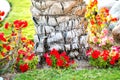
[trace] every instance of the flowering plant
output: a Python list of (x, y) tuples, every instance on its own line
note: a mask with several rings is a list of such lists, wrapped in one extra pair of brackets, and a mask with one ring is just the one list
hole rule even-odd
[[(14, 68), (21, 70), (19, 71), (24, 72), (28, 70), (28, 69), (32, 69), (36, 68), (36, 66), (38, 62), (37, 56), (34, 54), (33, 49), (34, 44), (33, 41), (28, 39), (22, 35), (22, 29), (27, 27), (28, 24), (27, 21), (20, 20), (16, 20), (12, 23), (9, 23), (7, 22), (4, 27), (6, 30), (10, 30), (11, 33), (8, 35), (6, 35), (2, 32), (0, 32), (0, 61), (3, 61), (6, 57), (9, 61), (13, 61), (12, 62), (11, 64), (15, 64), (16, 67)], [(2, 64), (4, 63), (0, 63), (1, 64)]]
[(120, 66), (120, 50), (118, 46), (114, 46), (114, 42), (113, 38), (110, 34), (110, 31), (108, 30), (109, 24), (114, 22), (118, 20), (117, 18), (113, 18), (109, 13), (109, 9), (105, 8), (107, 7), (103, 7), (99, 11), (97, 6), (98, 2), (97, 0), (90, 0), (90, 2), (87, 7), (87, 11), (85, 15), (85, 17), (86, 17), (88, 21), (88, 25), (87, 29), (89, 36), (89, 41), (90, 45), (92, 48), (88, 49), (86, 53), (90, 60), (89, 59), (90, 64), (94, 66), (99, 67), (105, 68), (111, 66), (116, 66), (114, 65)]
[(36, 56), (35, 55), (33, 52), (29, 51), (31, 49), (27, 48), (23, 50), (22, 49), (18, 50), (18, 55), (16, 60), (16, 62), (17, 60), (16, 65), (19, 71), (20, 70), (22, 72), (24, 72), (31, 69), (36, 69), (36, 65), (38, 64), (38, 57)]
[(2, 19), (1, 17), (5, 15), (5, 12), (4, 11), (0, 11), (0, 23)]
[[(117, 18), (112, 18), (112, 17), (109, 13), (109, 9), (108, 9), (105, 7), (104, 7), (99, 10), (98, 11), (97, 3), (98, 5), (98, 1), (96, 0), (90, 0), (90, 2), (87, 7), (87, 11), (85, 15), (85, 17), (86, 17), (88, 21), (88, 25), (87, 30), (89, 34), (89, 42), (98, 46), (101, 46), (105, 48), (105, 47), (109, 47), (108, 48), (112, 46), (110, 45), (112, 45), (110, 41), (112, 40), (112, 41), (114, 40), (110, 37), (107, 36), (111, 36), (109, 34), (109, 30), (108, 32), (107, 27), (108, 27), (110, 23), (117, 21)], [(108, 45), (110, 46), (107, 46)]]
[(90, 38), (89, 43), (92, 44), (93, 44), (97, 47), (99, 47), (103, 49), (108, 49), (109, 50), (114, 44), (114, 40), (112, 36), (109, 36), (109, 33), (108, 29), (104, 28), (103, 28), (100, 34), (97, 33), (97, 35)]
[(86, 53), (87, 55), (90, 59), (90, 61), (89, 61), (91, 65), (96, 67), (105, 68), (112, 66), (119, 66), (120, 68), (120, 46), (113, 46), (113, 48), (112, 46), (110, 50), (105, 50), (101, 51), (99, 50), (95, 50), (91, 48), (89, 50), (88, 49)]
[(70, 58), (71, 57), (67, 56), (66, 52), (59, 53), (58, 50), (54, 49), (52, 50), (48, 53), (45, 53), (44, 56), (46, 60), (47, 65), (51, 66), (57, 68), (55, 67), (66, 68), (70, 66), (70, 65), (74, 63), (74, 60), (70, 60)]

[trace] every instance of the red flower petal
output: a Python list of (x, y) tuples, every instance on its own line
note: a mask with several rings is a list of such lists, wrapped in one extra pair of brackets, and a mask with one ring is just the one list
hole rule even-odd
[(58, 59), (56, 65), (60, 67), (64, 66), (63, 63), (64, 65), (64, 61), (60, 59)]
[(26, 52), (23, 50), (18, 50), (18, 54), (20, 55), (21, 54), (25, 56), (27, 56), (27, 52)]
[(52, 61), (48, 56), (46, 59), (46, 63), (50, 66), (52, 66)]
[(4, 33), (0, 33), (0, 40), (6, 42), (6, 38), (4, 37)]
[(53, 49), (50, 51), (50, 55), (55, 56), (57, 60), (58, 59), (60, 58), (60, 55), (58, 51), (59, 50)]
[(9, 25), (9, 23), (7, 22), (4, 27), (6, 29), (8, 29)]
[(91, 55), (93, 57), (91, 58), (97, 59), (100, 55), (100, 51), (96, 50), (94, 50)]
[(7, 51), (11, 50), (11, 46), (6, 46), (6, 50), (9, 50)]
[(33, 52), (29, 57), (28, 55), (28, 60), (32, 60), (35, 55)]
[(21, 72), (26, 72), (29, 68), (28, 64), (27, 63), (25, 64), (21, 64), (19, 68), (20, 68)]
[(110, 62), (111, 65), (114, 65), (115, 63), (114, 59), (113, 61), (112, 59)]
[(26, 37), (22, 37), (21, 40), (23, 42), (24, 42), (28, 39)]

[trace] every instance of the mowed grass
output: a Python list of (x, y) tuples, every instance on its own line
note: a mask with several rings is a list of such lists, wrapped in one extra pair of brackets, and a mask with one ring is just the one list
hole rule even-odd
[[(32, 20), (32, 15), (30, 11), (30, 7), (32, 4), (31, 5), (31, 0), (7, 0), (10, 2), (11, 6), (11, 10), (9, 14), (3, 23), (4, 24), (7, 22), (11, 22), (11, 23), (15, 20), (24, 20), (28, 21), (28, 27), (23, 30), (23, 35), (31, 39), (33, 39), (33, 37), (35, 33), (34, 24)], [(5, 32), (5, 34), (9, 34), (10, 31), (8, 31), (4, 29), (3, 30), (3, 26), (0, 30), (1, 31)]]
[(120, 80), (120, 70), (115, 68), (111, 68), (109, 69), (101, 69), (85, 70), (74, 70), (70, 69), (66, 70), (47, 69), (37, 70), (29, 71), (25, 73), (17, 74), (13, 80)]

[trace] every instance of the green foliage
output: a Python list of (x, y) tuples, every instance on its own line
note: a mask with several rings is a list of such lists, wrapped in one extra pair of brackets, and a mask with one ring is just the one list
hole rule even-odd
[(35, 56), (34, 59), (28, 62), (29, 68), (30, 69), (36, 69), (37, 68), (38, 60), (38, 56)]
[(104, 61), (102, 57), (97, 58), (99, 59), (93, 59), (90, 55), (90, 59), (89, 62), (92, 66), (100, 68), (107, 68), (109, 64), (108, 65), (108, 61)]
[(46, 69), (39, 70), (29, 71), (25, 73), (19, 74), (17, 74), (13, 80), (120, 80), (120, 73), (119, 69), (115, 68), (111, 68), (107, 69), (101, 69), (85, 70), (81, 70), (65, 69), (48, 69), (44, 70)]

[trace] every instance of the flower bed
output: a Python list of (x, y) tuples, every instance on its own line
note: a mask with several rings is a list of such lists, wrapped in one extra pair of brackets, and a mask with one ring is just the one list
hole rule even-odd
[[(0, 66), (1, 64), (0, 69), (0, 74), (1, 74), (7, 71), (13, 71), (11, 70), (17, 71), (15, 70), (22, 72), (24, 72), (28, 70), (34, 69), (38, 66), (36, 66), (38, 63), (38, 56), (35, 55), (33, 50), (34, 46), (34, 45), (33, 41), (28, 39), (22, 35), (22, 29), (27, 27), (28, 24), (27, 21), (21, 20), (16, 20), (12, 23), (9, 23), (7, 22), (4, 27), (7, 30), (11, 32), (11, 34), (7, 35), (6, 35), (2, 32), (0, 32)], [(0, 16), (3, 16), (4, 13), (2, 12), (0, 12)]]
[(114, 40), (109, 29), (109, 24), (114, 22), (118, 20), (117, 18), (113, 18), (109, 13), (109, 9), (108, 9), (104, 7), (99, 10), (98, 9), (97, 4), (98, 4), (97, 0), (93, 0), (93, 1), (91, 0), (87, 7), (87, 11), (85, 16), (88, 20), (89, 24), (88, 25), (87, 30), (89, 34), (89, 41), (88, 41), (90, 45), (91, 48), (86, 52), (87, 56), (89, 57), (89, 61), (91, 65), (102, 68), (104, 68), (112, 66), (120, 66), (120, 48), (119, 46), (115, 46)]
[(74, 63), (74, 60), (70, 60), (70, 58), (66, 53), (66, 52), (59, 53), (58, 50), (54, 49), (49, 52), (44, 54), (44, 56), (46, 60), (47, 65), (57, 68), (67, 68), (72, 64)]

